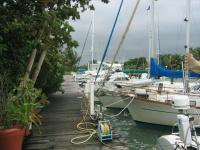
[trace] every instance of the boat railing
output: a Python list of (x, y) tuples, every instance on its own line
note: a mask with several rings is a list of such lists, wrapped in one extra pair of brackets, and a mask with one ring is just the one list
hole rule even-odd
[[(172, 88), (164, 88), (160, 91), (157, 90), (159, 89), (146, 87), (141, 87), (139, 88), (133, 88), (132, 91), (135, 92), (136, 92), (136, 89), (142, 89), (146, 90), (147, 95), (148, 94), (152, 93), (153, 95), (153, 93), (158, 94), (166, 94), (170, 95), (175, 94), (185, 95), (186, 94), (182, 91), (183, 90), (179, 91), (175, 88), (176, 89)], [(188, 96), (193, 96), (200, 97), (200, 92), (199, 94), (195, 93), (188, 93)]]

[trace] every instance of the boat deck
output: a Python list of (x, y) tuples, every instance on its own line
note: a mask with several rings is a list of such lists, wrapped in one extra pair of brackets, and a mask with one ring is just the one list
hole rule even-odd
[(76, 123), (80, 120), (81, 116), (81, 103), (83, 95), (77, 83), (73, 81), (73, 76), (65, 76), (65, 80), (63, 84), (64, 94), (60, 93), (56, 93), (49, 97), (50, 104), (41, 111), (42, 121), (42, 125), (41, 129), (43, 134), (39, 134), (39, 132), (34, 127), (32, 135), (26, 138), (24, 144), (23, 149), (26, 150), (67, 150), (65, 149), (72, 150), (102, 150), (113, 149), (120, 150), (124, 150), (129, 149), (125, 145), (121, 140), (119, 135), (114, 132), (114, 140), (105, 144), (108, 144), (106, 146), (99, 142), (95, 136), (87, 142), (79, 145), (75, 145), (70, 142), (72, 138), (81, 135), (76, 128)]

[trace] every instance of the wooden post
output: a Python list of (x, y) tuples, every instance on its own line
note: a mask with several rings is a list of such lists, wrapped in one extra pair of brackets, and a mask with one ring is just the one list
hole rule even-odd
[(94, 111), (94, 83), (92, 82), (90, 82), (90, 115), (94, 115), (95, 114)]
[(86, 98), (89, 99), (90, 87), (90, 82), (88, 80), (87, 83), (85, 85), (84, 93)]

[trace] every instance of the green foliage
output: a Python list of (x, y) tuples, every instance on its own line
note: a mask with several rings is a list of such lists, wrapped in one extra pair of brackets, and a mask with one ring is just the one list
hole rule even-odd
[[(184, 62), (184, 55), (175, 54), (171, 55), (173, 54), (167, 54), (165, 55), (161, 55), (160, 58), (160, 64), (163, 66), (169, 68), (167, 69), (176, 70), (182, 70), (182, 62)], [(190, 51), (197, 60), (200, 60), (200, 48), (198, 48), (192, 49), (191, 47)]]
[(147, 61), (145, 57), (142, 57), (138, 58), (130, 59), (124, 63), (124, 68), (137, 69), (143, 69), (147, 68)]
[(191, 47), (190, 51), (197, 60), (200, 60), (200, 47), (194, 49), (192, 48)]
[(40, 117), (38, 114), (37, 109), (41, 108), (43, 105), (43, 100), (47, 99), (46, 98), (42, 93), (41, 90), (39, 90), (33, 87), (33, 83), (29, 80), (24, 80), (26, 81), (21, 82), (20, 86), (19, 86), (15, 89), (12, 90), (9, 94), (7, 99), (7, 103), (5, 109), (5, 115), (6, 115), (4, 123), (7, 128), (15, 126), (18, 126), (28, 128), (30, 124), (31, 123), (32, 123), (38, 127), (41, 125), (40, 118)]
[(76, 65), (80, 60), (80, 56), (79, 58), (77, 52), (73, 51), (69, 49), (66, 49), (64, 52), (65, 61), (64, 61), (66, 68), (67, 68), (69, 69), (65, 71), (75, 71), (76, 67)]
[(181, 55), (175, 54), (171, 55), (173, 54), (167, 54), (165, 55), (161, 55), (160, 58), (160, 63), (163, 67), (167, 67), (168, 69), (175, 70), (181, 70), (182, 68), (183, 56)]
[(66, 59), (64, 54), (61, 54), (58, 50), (54, 49), (50, 52), (52, 53), (48, 53), (43, 64), (42, 68), (37, 81), (36, 83), (36, 87), (41, 88), (42, 88), (45, 93), (48, 94), (54, 92), (58, 90), (62, 90), (60, 89), (60, 85), (63, 81), (63, 76), (65, 72), (65, 59)]
[[(161, 66), (166, 67), (169, 69), (174, 70), (182, 70), (182, 62), (184, 62), (184, 57), (183, 55), (175, 54), (166, 54), (164, 55), (160, 55), (160, 62)], [(124, 68), (135, 69), (144, 69), (148, 67), (147, 64), (146, 58), (145, 57), (141, 57), (139, 58), (131, 59), (125, 62), (124, 64)], [(200, 60), (200, 48), (194, 48), (196, 49), (191, 48), (190, 51), (197, 60)]]
[[(67, 64), (69, 66), (73, 69), (76, 62), (78, 58), (76, 53), (72, 50), (78, 46), (78, 44), (74, 39), (73, 41), (71, 34), (74, 30), (72, 26), (70, 25), (69, 20), (75, 20), (80, 18), (80, 12), (84, 11), (87, 9), (95, 9), (91, 3), (90, 5), (91, 0), (36, 0), (38, 1), (30, 0), (25, 1), (21, 0), (14, 1), (10, 0), (2, 0), (0, 3), (0, 56), (0, 75), (3, 71), (7, 74), (8, 82), (8, 91), (14, 87), (19, 84), (20, 77), (24, 76), (25, 71), (27, 66), (29, 56), (33, 48), (37, 48), (39, 54), (45, 49), (48, 49), (48, 57), (43, 67), (42, 68), (42, 72), (37, 83), (37, 87), (42, 87), (46, 91), (54, 91), (59, 88), (58, 84), (60, 84), (62, 80), (60, 76), (63, 71), (63, 65)], [(63, 59), (62, 52), (56, 52), (55, 56), (55, 50), (60, 50), (64, 44), (67, 45), (65, 52), (67, 55), (65, 62), (58, 60)], [(108, 0), (101, 0), (107, 4)], [(53, 80), (50, 84), (50, 79), (51, 77)], [(50, 62), (50, 60), (55, 61), (59, 62)], [(37, 55), (36, 61), (40, 55)], [(44, 87), (44, 83), (42, 80), (46, 82)], [(71, 58), (68, 56), (74, 56)], [(48, 82), (50, 85), (47, 86)]]

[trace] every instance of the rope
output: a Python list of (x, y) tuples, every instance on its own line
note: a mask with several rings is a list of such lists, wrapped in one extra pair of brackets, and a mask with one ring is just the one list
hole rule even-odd
[[(96, 130), (94, 129), (88, 129), (87, 126), (89, 124), (95, 126), (96, 126), (96, 125), (90, 122), (82, 122), (77, 125), (77, 129), (78, 129), (84, 133), (89, 133), (86, 135), (78, 136), (74, 138), (71, 139), (71, 143), (75, 144), (78, 145), (76, 144), (81, 144), (85, 143), (90, 140), (93, 136), (94, 135), (96, 134)], [(76, 142), (76, 140), (81, 140), (79, 139), (84, 139), (86, 140)], [(81, 127), (81, 125), (86, 125), (86, 127)]]
[(110, 72), (114, 62), (115, 62), (115, 60), (121, 48), (121, 47), (123, 44), (127, 34), (130, 28), (130, 26), (134, 17), (136, 13), (136, 11), (140, 2), (140, 0), (137, 0), (137, 2), (133, 10), (132, 14), (126, 27), (125, 32), (124, 32), (119, 44), (115, 54), (112, 60), (111, 66), (109, 67), (106, 75), (102, 83), (102, 87), (103, 86)]
[(131, 97), (127, 97), (127, 98), (114, 102), (103, 107), (108, 107), (118, 103), (125, 100), (129, 99)]
[[(97, 131), (96, 130), (92, 128), (89, 128), (86, 126), (90, 125), (96, 127), (96, 124), (90, 122), (86, 122), (86, 118), (89, 114), (89, 106), (87, 100), (86, 102), (86, 98), (83, 98), (84, 102), (83, 100), (82, 102), (85, 107), (86, 108), (85, 113), (82, 117), (81, 121), (78, 124), (77, 122), (77, 126), (76, 126), (78, 130), (84, 134), (85, 134), (87, 135), (82, 135), (75, 137), (71, 139), (71, 143), (77, 145), (85, 143), (89, 141), (92, 137), (96, 136)], [(108, 133), (106, 132), (110, 131), (110, 127), (109, 126), (105, 126), (105, 129), (103, 126), (104, 133)], [(110, 148), (113, 148), (109, 145), (108, 145), (105, 143), (99, 140), (97, 141), (101, 142), (104, 145)], [(85, 127), (82, 127), (82, 125), (85, 125)]]
[[(91, 128), (87, 128), (88, 125), (91, 125), (95, 127), (97, 125), (95, 124), (90, 122), (86, 122), (86, 118), (88, 114), (89, 110), (89, 106), (86, 101), (86, 98), (82, 98), (85, 99), (84, 104), (86, 108), (85, 115), (83, 115), (82, 120), (78, 123), (76, 127), (78, 127), (76, 128), (84, 134), (85, 134), (87, 135), (83, 135), (75, 137), (71, 139), (71, 143), (74, 144), (79, 145), (77, 144), (82, 144), (87, 142), (96, 134), (96, 130)], [(80, 127), (83, 125), (85, 125), (85, 127)], [(85, 140), (80, 140), (83, 139)]]
[[(96, 130), (91, 128), (87, 128), (88, 124), (89, 125), (96, 127), (96, 124), (90, 122), (86, 122), (86, 118), (88, 114), (89, 110), (89, 105), (87, 103), (86, 98), (83, 98), (86, 100), (82, 102), (85, 104), (83, 104), (86, 108), (85, 114), (82, 118), (82, 119), (77, 125), (77, 129), (83, 133), (83, 134), (87, 134), (86, 135), (82, 135), (75, 137), (71, 139), (71, 143), (77, 145), (82, 144), (87, 142), (94, 136), (96, 136), (97, 132)], [(111, 128), (110, 128), (108, 124), (102, 124), (104, 125), (100, 128), (102, 129), (104, 135), (108, 135), (106, 134), (110, 133)], [(100, 142), (104, 145), (110, 148), (112, 148), (111, 146), (105, 143), (98, 139), (99, 143)], [(85, 125), (85, 127), (82, 127), (82, 125)]]
[(99, 67), (98, 70), (97, 74), (95, 78), (95, 83), (96, 81), (96, 80), (99, 74), (101, 67), (103, 63), (108, 50), (112, 36), (115, 29), (116, 24), (118, 20), (119, 16), (122, 6), (122, 5), (124, 1), (125, 0), (121, 0), (120, 6), (118, 10), (117, 15), (114, 22), (111, 33), (110, 34), (109, 39), (106, 46), (102, 59)]
[(119, 116), (133, 101), (134, 100), (134, 96), (130, 101), (119, 113), (114, 115), (110, 115), (104, 114), (104, 115), (112, 118), (115, 117)]

